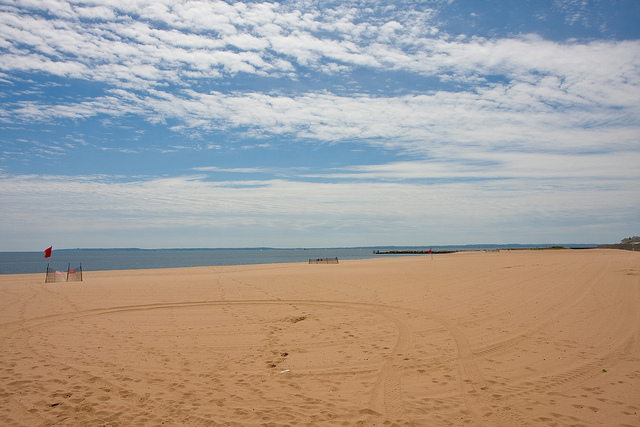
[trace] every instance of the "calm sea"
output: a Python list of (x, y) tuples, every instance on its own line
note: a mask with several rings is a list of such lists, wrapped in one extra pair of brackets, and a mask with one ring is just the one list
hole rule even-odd
[(66, 271), (70, 263), (72, 269), (82, 265), (83, 271), (170, 268), (204, 266), (261, 264), (306, 262), (310, 259), (330, 257), (337, 257), (341, 259), (361, 259), (374, 257), (373, 248), (321, 249), (175, 249), (144, 250), (140, 249), (88, 249), (58, 250), (54, 249), (50, 258), (44, 259), (44, 252), (0, 252), (0, 274), (40, 273), (45, 272), (48, 264), (54, 269)]
[[(364, 248), (291, 249), (254, 248), (250, 249), (159, 249), (155, 250), (133, 249), (54, 249), (50, 258), (44, 259), (44, 252), (0, 252), (0, 274), (44, 273), (48, 264), (53, 268), (60, 271), (66, 271), (69, 263), (72, 269), (82, 265), (83, 271), (145, 269), (208, 266), (308, 262), (309, 259), (336, 257), (340, 260), (388, 257), (392, 255), (376, 255), (373, 251), (404, 250), (428, 250), (430, 247), (368, 247)], [(434, 251), (441, 250), (477, 250), (513, 247), (521, 248), (528, 247), (543, 247), (547, 245), (471, 245), (469, 246), (448, 246), (432, 247)], [(413, 256), (411, 255), (394, 255), (392, 256)]]

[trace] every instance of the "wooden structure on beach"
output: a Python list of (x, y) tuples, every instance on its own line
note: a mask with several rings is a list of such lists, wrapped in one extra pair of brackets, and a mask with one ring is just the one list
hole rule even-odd
[(339, 264), (338, 259), (339, 258), (336, 257), (332, 258), (327, 258), (313, 259), (309, 259), (309, 264)]

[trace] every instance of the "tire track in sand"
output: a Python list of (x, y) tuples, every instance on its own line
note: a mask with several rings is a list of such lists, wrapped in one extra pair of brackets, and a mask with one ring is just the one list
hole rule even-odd
[[(8, 323), (0, 326), (9, 330), (6, 335), (11, 336), (12, 345), (16, 350), (18, 346), (34, 354), (42, 360), (42, 356), (28, 344), (33, 330), (62, 322), (79, 320), (84, 318), (130, 312), (188, 307), (243, 305), (261, 305), (265, 304), (276, 305), (288, 304), (309, 305), (355, 310), (382, 317), (393, 323), (397, 329), (396, 341), (378, 374), (369, 399), (369, 409), (362, 414), (371, 414), (374, 418), (383, 417), (398, 418), (402, 411), (402, 393), (401, 389), (402, 361), (411, 343), (410, 328), (398, 316), (388, 313), (389, 307), (377, 305), (355, 304), (341, 302), (310, 300), (240, 300), (236, 301), (204, 301), (173, 303), (162, 303), (126, 306), (78, 311), (72, 313), (51, 315)], [(134, 402), (144, 401), (147, 407), (149, 403), (145, 396), (137, 396), (129, 390), (122, 389), (114, 383), (56, 360), (48, 360), (49, 366), (56, 364), (66, 371), (73, 371), (76, 375), (87, 376), (91, 384), (99, 384), (105, 389), (118, 390), (119, 394), (131, 396), (127, 400)], [(153, 405), (151, 409), (160, 413), (167, 412)], [(190, 422), (201, 422), (195, 417), (190, 417)]]
[[(467, 407), (479, 424), (495, 426), (504, 425), (522, 425), (522, 421), (508, 412), (499, 411), (500, 404), (486, 392), (488, 387), (476, 363), (475, 358), (468, 341), (463, 333), (449, 320), (437, 315), (417, 310), (379, 304), (315, 300), (227, 300), (225, 301), (200, 301), (122, 306), (81, 311), (65, 314), (53, 315), (0, 325), (14, 329), (8, 334), (17, 333), (27, 340), (31, 330), (54, 323), (75, 320), (88, 317), (138, 311), (155, 310), (188, 307), (243, 305), (280, 305), (284, 304), (311, 305), (355, 310), (384, 317), (395, 325), (397, 332), (395, 345), (380, 369), (371, 392), (368, 409), (360, 413), (369, 415), (371, 421), (378, 420), (382, 417), (389, 420), (400, 419), (403, 410), (402, 387), (402, 379), (405, 357), (411, 346), (411, 329), (401, 317), (414, 316), (426, 318), (439, 324), (449, 332), (456, 343), (458, 356), (458, 370), (460, 378), (460, 388)], [(113, 383), (100, 379), (107, 387), (118, 388)], [(191, 422), (202, 422), (203, 420), (192, 417)], [(134, 400), (144, 400), (144, 396), (135, 396)], [(70, 368), (63, 363), (57, 362), (66, 369)], [(119, 390), (124, 394), (131, 391)], [(99, 379), (93, 378), (94, 382)]]
[(510, 412), (501, 410), (501, 405), (499, 401), (491, 397), (488, 384), (481, 373), (470, 345), (465, 335), (456, 327), (454, 323), (440, 316), (424, 314), (445, 327), (453, 337), (456, 343), (458, 354), (458, 369), (460, 377), (460, 388), (468, 409), (479, 424), (490, 426), (517, 426), (526, 424), (521, 418)]

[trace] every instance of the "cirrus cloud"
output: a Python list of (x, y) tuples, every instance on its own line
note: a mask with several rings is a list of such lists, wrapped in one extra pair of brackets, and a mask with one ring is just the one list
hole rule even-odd
[[(204, 228), (212, 233), (229, 228), (249, 241), (267, 221), (271, 237), (293, 226), (290, 244), (297, 247), (296, 239), (319, 238), (319, 223), (333, 228), (335, 236), (375, 236), (391, 244), (395, 234), (405, 240), (447, 229), (459, 238), (454, 242), (442, 234), (440, 243), (457, 243), (470, 230), (484, 230), (473, 241), (495, 241), (500, 236), (513, 236), (511, 241), (531, 239), (542, 225), (550, 236), (589, 230), (594, 239), (639, 224), (629, 213), (639, 208), (632, 189), (637, 185), (640, 125), (640, 38), (637, 33), (614, 37), (605, 23), (631, 20), (587, 3), (554, 2), (520, 6), (529, 21), (506, 22), (499, 29), (486, 6), (459, 2), (376, 2), (365, 7), (358, 1), (330, 2), (321, 6), (304, 1), (276, 2), (69, 0), (4, 0), (0, 2), (0, 156), (2, 214), (2, 230), (35, 229), (36, 217), (23, 214), (53, 204), (59, 209), (51, 215), (57, 228), (67, 230), (74, 224), (102, 238), (123, 223), (144, 241), (156, 230), (188, 228), (195, 239)], [(380, 213), (379, 205), (393, 207)]]

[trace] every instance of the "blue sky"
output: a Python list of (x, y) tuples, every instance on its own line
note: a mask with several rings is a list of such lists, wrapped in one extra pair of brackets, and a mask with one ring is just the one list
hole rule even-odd
[(90, 0), (0, 0), (0, 251), (41, 250), (47, 247), (301, 247), (499, 243), (611, 243), (639, 232), (640, 223), (640, 2), (583, 0), (521, 1), (311, 1), (269, 2)]

